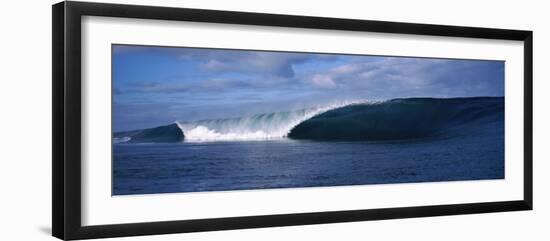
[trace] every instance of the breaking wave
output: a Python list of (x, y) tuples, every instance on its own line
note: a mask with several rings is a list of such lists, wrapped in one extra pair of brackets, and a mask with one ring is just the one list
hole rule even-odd
[(190, 122), (183, 122), (177, 121), (176, 123), (184, 134), (186, 142), (221, 141), (248, 140), (264, 140), (281, 139), (286, 138), (293, 128), (303, 122), (313, 117), (328, 111), (347, 106), (360, 103), (367, 103), (364, 101), (347, 101), (339, 103), (287, 112), (279, 112), (258, 114), (236, 118), (205, 120)]
[(113, 143), (127, 142), (132, 143), (155, 142), (182, 142), (234, 141), (255, 140), (268, 140), (289, 138), (294, 139), (317, 140), (394, 140), (411, 139), (471, 134), (490, 131), (504, 131), (504, 97), (473, 97), (471, 98), (452, 98), (448, 99), (422, 98), (395, 99), (377, 102), (359, 101), (352, 101), (292, 111), (259, 114), (235, 118), (204, 120), (189, 122), (177, 121), (173, 124), (147, 129), (114, 133)]

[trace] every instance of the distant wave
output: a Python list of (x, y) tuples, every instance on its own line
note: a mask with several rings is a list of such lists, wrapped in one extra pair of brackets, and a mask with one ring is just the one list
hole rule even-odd
[(184, 140), (184, 136), (183, 133), (176, 124), (172, 124), (168, 125), (162, 126), (152, 128), (139, 130), (120, 132), (114, 133), (113, 139), (113, 143), (167, 143), (180, 142)]
[(484, 124), (495, 123), (503, 127), (504, 115), (504, 97), (474, 97), (472, 98), (452, 98), (448, 99), (422, 98), (395, 99), (381, 102), (351, 101), (293, 111), (258, 114), (236, 118), (205, 120), (190, 122), (177, 121), (173, 124), (149, 129), (115, 133), (116, 143), (125, 141), (130, 143), (145, 142), (182, 142), (266, 140), (289, 138), (296, 139), (321, 140), (396, 140), (439, 136), (467, 131), (463, 128), (478, 129), (488, 128)]

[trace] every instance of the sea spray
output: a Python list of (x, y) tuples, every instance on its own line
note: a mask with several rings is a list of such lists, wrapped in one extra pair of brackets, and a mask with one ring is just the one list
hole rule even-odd
[(203, 120), (191, 122), (175, 121), (185, 136), (184, 142), (226, 141), (245, 140), (269, 140), (286, 138), (289, 133), (294, 127), (307, 120), (325, 112), (335, 109), (354, 104), (365, 103), (370, 103), (364, 100), (356, 100), (352, 101), (345, 101), (298, 110), (285, 112), (265, 113), (246, 116), (238, 118)]

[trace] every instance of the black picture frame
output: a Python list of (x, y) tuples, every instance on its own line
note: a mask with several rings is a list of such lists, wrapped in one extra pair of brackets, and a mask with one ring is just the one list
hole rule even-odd
[[(65, 1), (52, 5), (53, 42), (52, 46), (53, 80), (52, 173), (53, 177), (52, 214), (52, 235), (64, 240), (176, 233), (313, 224), (406, 218), (526, 210), (532, 210), (533, 205), (532, 178), (532, 46), (533, 33), (529, 31), (407, 23), (314, 17), (192, 9)], [(81, 137), (81, 20), (82, 16), (94, 16), (220, 23), (336, 30), (363, 31), (369, 32), (474, 38), (524, 41), (524, 174), (523, 199), (507, 201), (393, 208), (305, 213), (204, 219), (89, 226), (81, 226)]]

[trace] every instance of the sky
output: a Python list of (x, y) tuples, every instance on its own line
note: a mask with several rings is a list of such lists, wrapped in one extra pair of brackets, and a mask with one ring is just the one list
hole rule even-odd
[(381, 100), (412, 97), (432, 97), (441, 98), (483, 96), (504, 96), (504, 62), (498, 61), (355, 55), (217, 49), (125, 45), (112, 45), (113, 111), (113, 130), (118, 131), (133, 130), (169, 124), (177, 120), (184, 121), (238, 117), (243, 115), (285, 111), (345, 101), (364, 100)]

